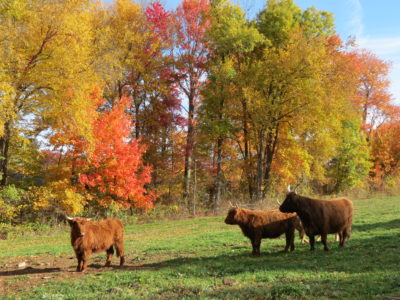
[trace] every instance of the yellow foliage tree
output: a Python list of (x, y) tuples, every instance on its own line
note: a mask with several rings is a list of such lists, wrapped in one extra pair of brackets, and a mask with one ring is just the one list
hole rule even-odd
[(96, 54), (92, 46), (94, 38), (93, 27), (92, 1), (86, 0), (65, 0), (59, 1), (43, 0), (27, 1), (12, 0), (8, 6), (0, 12), (0, 41), (1, 45), (0, 56), (1, 71), (0, 100), (0, 173), (2, 177), (0, 184), (5, 185), (7, 181), (9, 158), (12, 154), (10, 148), (14, 139), (20, 135), (19, 126), (23, 122), (31, 128), (30, 135), (36, 135), (50, 125), (54, 127), (61, 126), (67, 121), (78, 125), (76, 128), (83, 134), (87, 135), (90, 131), (82, 113), (88, 102), (84, 101), (84, 97), (98, 79), (93, 64)]

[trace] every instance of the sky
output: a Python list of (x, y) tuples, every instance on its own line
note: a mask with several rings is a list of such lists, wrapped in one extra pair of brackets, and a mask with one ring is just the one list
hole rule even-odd
[[(354, 37), (358, 45), (371, 51), (377, 55), (380, 59), (391, 62), (392, 66), (389, 76), (391, 83), (390, 91), (396, 104), (400, 105), (400, 19), (399, 15), (400, 9), (400, 0), (295, 0), (295, 3), (303, 9), (313, 6), (320, 10), (325, 10), (334, 14), (336, 30), (344, 41), (350, 36)], [(249, 17), (253, 17), (265, 6), (266, 0), (231, 0), (237, 3), (239, 3), (246, 12)], [(181, 1), (179, 0), (161, 0), (160, 2), (164, 4), (167, 9), (174, 9)]]

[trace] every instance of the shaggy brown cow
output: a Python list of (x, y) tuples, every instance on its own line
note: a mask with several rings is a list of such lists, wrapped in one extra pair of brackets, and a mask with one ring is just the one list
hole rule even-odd
[(324, 250), (328, 251), (329, 249), (327, 245), (327, 234), (339, 233), (339, 244), (342, 248), (346, 239), (350, 237), (353, 213), (353, 206), (352, 201), (346, 198), (340, 198), (329, 200), (321, 200), (313, 199), (301, 196), (293, 192), (289, 192), (279, 209), (283, 212), (288, 213), (296, 212), (300, 218), (306, 233), (309, 237), (311, 250), (314, 250), (315, 235), (321, 235), (321, 239), (324, 246)]
[(87, 267), (88, 259), (91, 253), (95, 253), (103, 251), (107, 252), (107, 258), (105, 266), (110, 266), (112, 257), (114, 253), (113, 245), (116, 248), (117, 254), (120, 258), (120, 267), (124, 264), (123, 227), (122, 222), (116, 219), (107, 219), (96, 222), (90, 221), (90, 219), (80, 218), (73, 218), (67, 217), (69, 223), (71, 227), (71, 243), (76, 255), (78, 262), (77, 271), (85, 271)]
[(278, 210), (263, 211), (259, 210), (251, 210), (239, 207), (235, 207), (230, 209), (225, 220), (225, 224), (235, 225), (239, 225), (244, 235), (250, 239), (253, 247), (252, 255), (260, 255), (261, 238), (276, 238), (285, 233), (286, 239), (286, 245), (284, 251), (287, 252), (289, 248), (292, 252), (294, 249), (294, 232), (296, 227), (300, 228), (301, 225), (296, 214), (290, 214), (282, 213)]

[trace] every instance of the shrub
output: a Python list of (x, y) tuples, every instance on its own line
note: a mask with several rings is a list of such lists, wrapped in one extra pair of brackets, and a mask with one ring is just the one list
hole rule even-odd
[(13, 221), (21, 207), (21, 190), (17, 188), (13, 185), (8, 185), (1, 189), (0, 190), (0, 222), (9, 223)]

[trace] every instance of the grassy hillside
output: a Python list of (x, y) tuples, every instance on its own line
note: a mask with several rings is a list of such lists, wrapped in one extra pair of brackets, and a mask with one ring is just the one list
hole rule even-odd
[[(291, 253), (282, 253), (285, 243), (284, 239), (262, 240), (261, 257), (251, 257), (251, 243), (243, 237), (238, 226), (225, 225), (222, 217), (202, 218), (179, 221), (154, 223), (126, 227), (126, 244), (127, 262), (125, 268), (118, 268), (118, 258), (113, 258), (114, 268), (103, 268), (106, 254), (91, 256), (87, 274), (75, 273), (76, 263), (69, 239), (69, 233), (36, 237), (22, 237), (15, 240), (0, 241), (0, 296), (4, 298), (39, 299), (229, 299), (332, 299), (380, 299), (384, 296), (400, 296), (400, 197), (380, 197), (371, 199), (355, 201), (355, 214), (352, 236), (343, 249), (339, 249), (332, 234), (329, 238), (330, 252), (324, 252), (319, 242), (315, 252), (309, 252), (309, 245), (301, 245), (297, 236), (295, 241), (297, 249)], [(18, 268), (17, 263), (26, 262), (26, 266)]]

